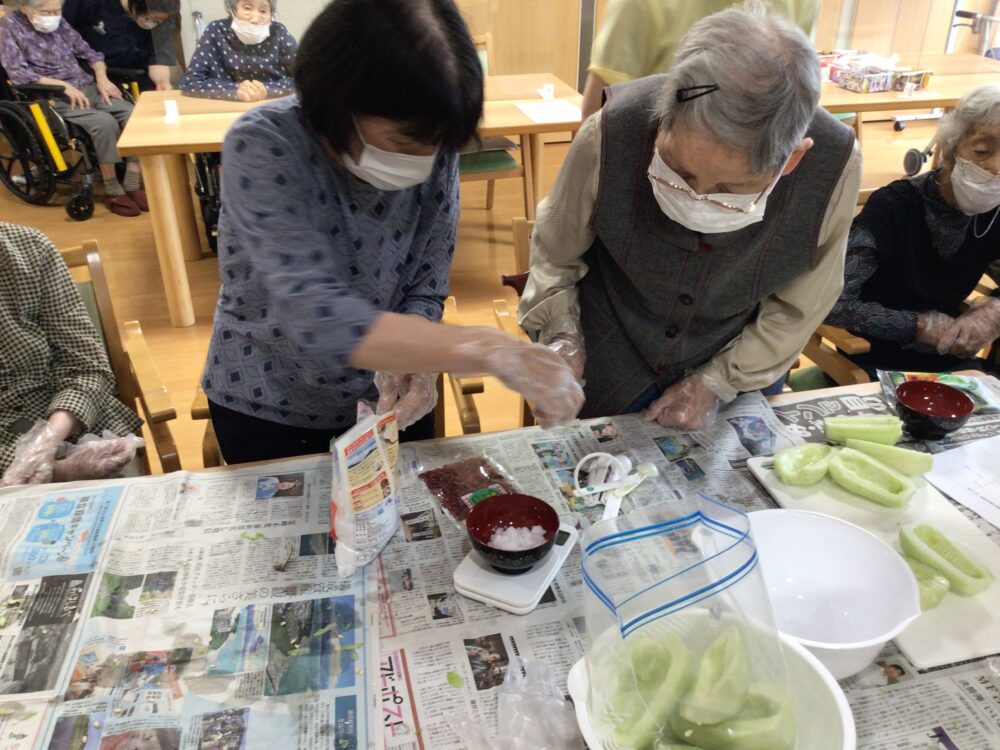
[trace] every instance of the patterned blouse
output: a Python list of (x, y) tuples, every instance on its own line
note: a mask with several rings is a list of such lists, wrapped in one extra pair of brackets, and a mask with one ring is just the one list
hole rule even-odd
[(441, 320), (460, 207), (457, 153), (441, 151), (426, 183), (398, 191), (381, 191), (353, 176), (333, 160), (305, 122), (297, 96), (261, 105), (242, 117), (228, 132), (223, 148), (222, 205), (219, 227), (219, 268), (222, 284), (202, 387), (214, 403), (244, 414), (290, 426), (339, 431), (355, 425), (358, 400), (375, 396), (372, 373), (350, 368), (349, 357), (380, 314), (387, 311)]
[(248, 46), (238, 39), (231, 27), (231, 19), (213, 21), (208, 25), (197, 46), (191, 61), (181, 81), (181, 89), (183, 93), (205, 98), (235, 100), (239, 83), (246, 80), (258, 80), (266, 86), (269, 97), (283, 97), (294, 92), (292, 68), (298, 44), (284, 25), (272, 22), (270, 36), (262, 43)]
[(83, 60), (91, 64), (104, 61), (104, 56), (93, 50), (73, 28), (64, 19), (54, 33), (39, 33), (24, 13), (18, 11), (9, 13), (0, 19), (0, 61), (11, 82), (16, 86), (32, 83), (46, 77), (62, 81), (80, 89), (95, 82), (93, 76), (82, 69), (78, 60)]
[(83, 423), (87, 431), (99, 433), (106, 429), (121, 436), (137, 430), (141, 423), (136, 414), (115, 397), (115, 384), (104, 346), (79, 295), (77, 288), (57, 250), (45, 236), (34, 229), (0, 222), (0, 472), (6, 469), (13, 457), (15, 441), (25, 429), (57, 410), (68, 410)]

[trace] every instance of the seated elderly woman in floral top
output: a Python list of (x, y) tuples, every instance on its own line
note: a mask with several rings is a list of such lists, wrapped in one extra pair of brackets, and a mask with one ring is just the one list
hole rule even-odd
[(106, 477), (121, 468), (132, 458), (133, 451), (127, 440), (110, 440), (93, 443), (60, 460), (55, 459), (62, 443), (80, 433), (109, 431), (123, 437), (137, 430), (141, 423), (135, 414), (115, 397), (115, 380), (104, 348), (65, 264), (51, 242), (37, 230), (0, 222), (0, 442), (0, 486)]
[(874, 192), (852, 226), (847, 254), (844, 291), (825, 322), (848, 329), (870, 341), (872, 351), (851, 358), (872, 374), (878, 369), (930, 372), (993, 368), (975, 355), (1000, 337), (1000, 298), (980, 298), (963, 312), (963, 304), (985, 272), (1000, 279), (1000, 173), (1000, 84), (990, 84), (968, 93), (942, 121), (937, 136), (943, 165), (911, 179), (898, 180)]
[(297, 49), (297, 43), (285, 26), (272, 20), (277, 0), (225, 0), (232, 18), (212, 22), (204, 32), (181, 83), (182, 92), (193, 96), (251, 102), (290, 95), (294, 90), (292, 67)]
[[(105, 204), (113, 213), (124, 216), (136, 216), (149, 208), (142, 188), (140, 167), (137, 158), (128, 159), (124, 182), (119, 182), (115, 167), (121, 160), (117, 152), (117, 140), (133, 109), (132, 104), (123, 100), (121, 90), (108, 79), (103, 55), (93, 50), (61, 16), (62, 0), (18, 0), (7, 5), (17, 9), (0, 18), (0, 62), (14, 86), (36, 83), (62, 86), (66, 98), (55, 102), (54, 108), (64, 119), (76, 123), (91, 136), (105, 187)], [(88, 63), (93, 74), (81, 67), (81, 61)]]

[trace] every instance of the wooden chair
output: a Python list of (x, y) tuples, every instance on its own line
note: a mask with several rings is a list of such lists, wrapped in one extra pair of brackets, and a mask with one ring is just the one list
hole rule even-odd
[[(437, 381), (438, 402), (435, 408), (435, 438), (442, 438), (446, 436), (445, 425), (445, 416), (446, 380), (456, 403), (462, 434), (473, 434), (481, 432), (480, 418), (473, 396), (484, 392), (484, 384), (481, 377), (459, 377), (449, 374), (441, 374)], [(199, 383), (191, 409), (192, 420), (207, 420), (206, 427), (202, 442), (203, 463), (206, 468), (221, 466), (223, 461), (217, 438), (212, 424), (207, 396)], [(443, 324), (457, 324), (457, 304), (454, 297), (448, 297), (445, 302)]]
[[(177, 417), (166, 388), (159, 376), (139, 323), (135, 321), (126, 322), (121, 329), (117, 324), (97, 241), (89, 240), (78, 246), (61, 251), (62, 258), (69, 268), (76, 271), (77, 287), (94, 324), (103, 339), (117, 384), (117, 396), (126, 406), (135, 411), (144, 419), (164, 473), (181, 470), (179, 455), (168, 423)], [(139, 454), (144, 472), (148, 475), (151, 471), (147, 453), (144, 449)]]
[[(523, 159), (520, 163), (510, 152), (518, 146), (506, 138), (487, 138), (473, 144), (470, 151), (460, 154), (460, 182), (487, 181), (486, 210), (492, 210), (495, 196), (495, 179), (519, 178), (522, 180), (526, 214), (533, 218), (535, 209), (534, 188), (531, 179), (531, 170), (522, 162), (529, 152), (528, 137), (521, 136), (520, 141), (520, 151)], [(490, 34), (473, 37), (485, 75), (494, 74), (496, 69), (493, 54), (492, 38)]]
[[(525, 218), (517, 218), (512, 221), (512, 228), (515, 263), (515, 274), (502, 276), (502, 285), (513, 288), (519, 298), (523, 295), (528, 278), (530, 251), (530, 239), (534, 226), (534, 221), (530, 221)], [(528, 337), (517, 322), (516, 314), (511, 311), (506, 300), (496, 299), (492, 302), (496, 324), (500, 329), (523, 340), (528, 341)], [(535, 425), (535, 420), (529, 405), (522, 396), (520, 400), (521, 426), (525, 427)]]

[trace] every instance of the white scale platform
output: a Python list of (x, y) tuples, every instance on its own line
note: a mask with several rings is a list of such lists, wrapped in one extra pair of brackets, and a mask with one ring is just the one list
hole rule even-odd
[(464, 596), (515, 614), (524, 615), (534, 610), (576, 544), (578, 533), (574, 527), (563, 524), (558, 529), (555, 542), (547, 556), (526, 573), (510, 575), (498, 572), (473, 549), (463, 560), (454, 573), (455, 590)]

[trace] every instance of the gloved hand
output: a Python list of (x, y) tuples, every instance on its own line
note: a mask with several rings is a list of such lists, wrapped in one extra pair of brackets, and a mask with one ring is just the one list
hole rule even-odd
[(379, 399), (375, 413), (382, 415), (395, 408), (399, 428), (401, 432), (414, 424), (434, 409), (438, 401), (437, 374), (422, 373), (418, 374), (399, 374), (387, 372), (376, 372), (375, 383), (379, 393)]
[(918, 314), (916, 335), (915, 340), (916, 348), (928, 351), (936, 351), (940, 354), (946, 354), (954, 342), (958, 332), (954, 325), (955, 319), (948, 315), (937, 311), (932, 311)]
[(42, 484), (52, 481), (57, 451), (62, 441), (48, 421), (40, 420), (26, 433), (19, 438), (15, 446), (15, 456), (0, 481), (0, 487), (4, 487), (28, 484)]
[(977, 298), (966, 311), (954, 321), (956, 336), (947, 353), (960, 357), (973, 357), (981, 350), (1000, 337), (1000, 298)]
[(90, 440), (82, 439), (76, 445), (70, 446), (67, 456), (56, 462), (53, 478), (57, 481), (70, 481), (100, 479), (114, 475), (134, 458), (137, 449), (145, 444), (140, 437), (132, 435), (118, 437), (106, 432), (104, 438), (89, 435)]
[(478, 328), (469, 331), (473, 338), (459, 346), (460, 353), (478, 362), (482, 369), (496, 376), (508, 387), (522, 394), (531, 406), (535, 416), (544, 429), (566, 424), (575, 418), (584, 402), (583, 391), (568, 364), (558, 355), (543, 345), (523, 342), (496, 329)]
[(585, 343), (582, 335), (565, 332), (558, 332), (542, 338), (541, 343), (559, 355), (570, 367), (576, 379), (582, 383), (586, 360), (586, 354)]
[(704, 376), (696, 373), (685, 377), (665, 390), (659, 399), (648, 408), (643, 417), (648, 422), (655, 421), (665, 427), (677, 427), (687, 429), (702, 430), (711, 428), (717, 419), (722, 400), (709, 386)]

